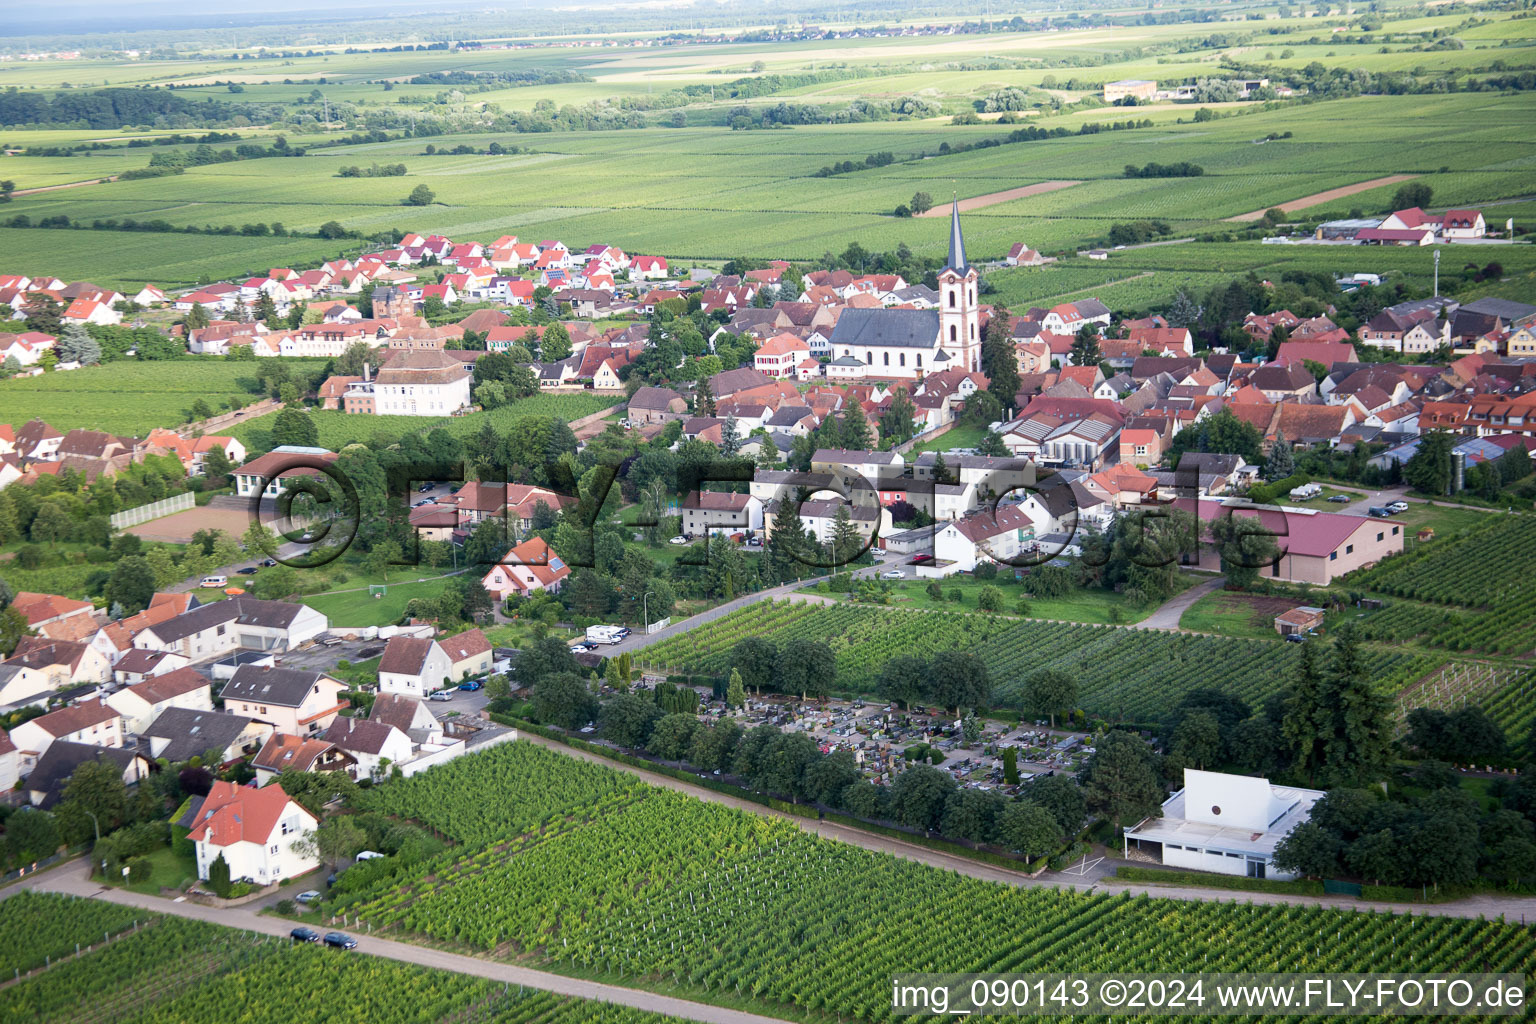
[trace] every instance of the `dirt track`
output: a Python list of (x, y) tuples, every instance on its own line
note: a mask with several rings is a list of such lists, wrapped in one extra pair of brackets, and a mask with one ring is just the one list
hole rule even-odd
[(1269, 208), (1276, 208), (1288, 213), (1315, 206), (1375, 188), (1412, 179), (1418, 176), (1414, 174), (1395, 174), (1329, 190), (1298, 199), (1278, 204), (1273, 207), (1225, 218), (1226, 222), (1253, 222), (1262, 218)]
[(136, 534), (145, 540), (186, 544), (199, 529), (221, 530), (235, 538), (241, 537), (250, 526), (250, 510), (208, 506), (203, 506), (175, 513), (128, 528), (125, 532)]
[(16, 190), (11, 194), (16, 196), (36, 194), (109, 182), (117, 180), (115, 175), (102, 178)]
[[(959, 209), (964, 212), (1069, 187), (1082, 182), (1074, 180), (1053, 180), (969, 198), (959, 201)], [(922, 217), (934, 217), (949, 216), (951, 207), (941, 204), (917, 216)]]

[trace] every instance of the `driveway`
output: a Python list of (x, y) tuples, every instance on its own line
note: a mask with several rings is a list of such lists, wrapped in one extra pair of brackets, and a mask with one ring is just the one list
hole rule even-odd
[(1227, 582), (1223, 575), (1198, 584), (1169, 599), (1146, 618), (1133, 625), (1137, 628), (1160, 629), (1177, 629), (1183, 613), (1202, 597), (1222, 587)]

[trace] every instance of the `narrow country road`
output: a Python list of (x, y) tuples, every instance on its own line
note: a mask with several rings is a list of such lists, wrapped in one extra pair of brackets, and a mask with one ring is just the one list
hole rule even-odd
[(1136, 628), (1159, 629), (1177, 629), (1183, 613), (1202, 597), (1222, 587), (1226, 581), (1223, 575), (1200, 583), (1170, 598), (1144, 619), (1137, 623), (1131, 624)]
[(1113, 894), (1123, 892), (1193, 902), (1228, 902), (1270, 905), (1313, 905), (1341, 910), (1353, 910), (1464, 918), (1503, 918), (1509, 921), (1536, 922), (1536, 897), (1519, 897), (1507, 894), (1482, 894), (1455, 901), (1421, 905), (1357, 900), (1346, 897), (1326, 897), (1120, 882), (1110, 877), (1075, 881), (1066, 872), (1051, 872), (1037, 878), (894, 838), (831, 822), (793, 816), (753, 802), (568, 747), (559, 742), (520, 731), (519, 742), (530, 742), (562, 754), (634, 774), (651, 784), (677, 791), (707, 801), (790, 822), (802, 830), (872, 851), (880, 852), (981, 880), (1023, 887), (1043, 886)]
[[(357, 939), (359, 953), (591, 1000), (596, 1000), (709, 1024), (786, 1024), (778, 1019), (631, 988), (580, 979), (509, 964), (371, 936), (354, 930), (347, 932)], [(262, 916), (250, 907), (218, 908), (104, 887), (86, 876), (85, 860), (75, 861), (21, 880), (0, 894), (0, 898), (22, 889), (60, 893), (143, 908), (154, 912), (244, 929), (272, 936), (286, 936), (295, 923), (281, 918)]]

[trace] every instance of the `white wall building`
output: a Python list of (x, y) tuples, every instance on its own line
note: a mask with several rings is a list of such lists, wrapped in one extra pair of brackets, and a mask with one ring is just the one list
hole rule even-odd
[(198, 877), (207, 880), (211, 864), (222, 855), (229, 866), (231, 880), (247, 879), (260, 886), (302, 874), (320, 865), (317, 857), (300, 852), (299, 845), (307, 833), (318, 827), (318, 820), (275, 784), (258, 789), (218, 781), (191, 813), (189, 839), (194, 843)]
[(1124, 845), (1128, 856), (1133, 843), (1141, 852), (1159, 857), (1164, 865), (1231, 875), (1288, 880), (1297, 875), (1274, 868), (1274, 848), (1291, 830), (1308, 819), (1314, 804), (1326, 794), (1322, 791), (1271, 785), (1268, 779), (1185, 769), (1185, 786), (1163, 803), (1161, 818), (1149, 818), (1124, 830)]

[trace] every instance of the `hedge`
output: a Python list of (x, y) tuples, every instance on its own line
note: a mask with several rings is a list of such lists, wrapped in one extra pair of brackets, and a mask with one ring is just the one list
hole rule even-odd
[(1191, 885), (1203, 887), (1297, 895), (1324, 895), (1323, 883), (1319, 881), (1296, 881), (1292, 882), (1197, 872), (1133, 866), (1122, 866), (1117, 869), (1116, 877), (1123, 880), (1142, 881), (1172, 885)]

